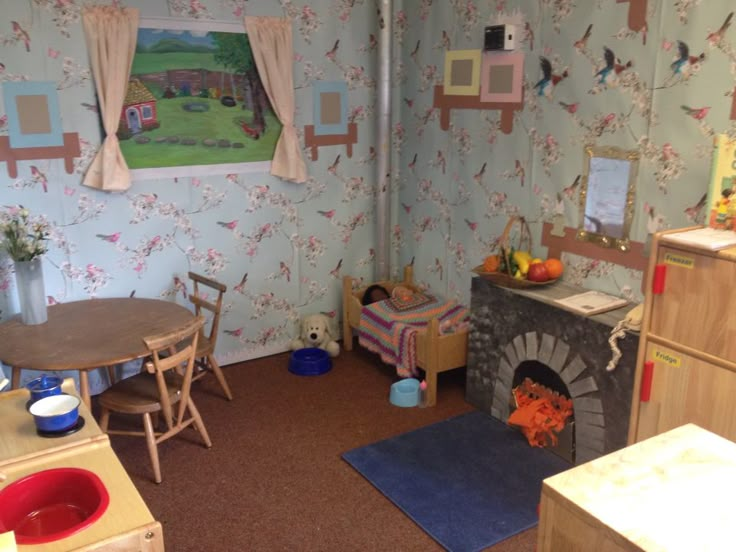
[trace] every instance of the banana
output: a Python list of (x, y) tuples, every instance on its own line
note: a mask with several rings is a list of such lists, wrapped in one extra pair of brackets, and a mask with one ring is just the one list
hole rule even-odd
[(514, 260), (517, 264), (518, 268), (522, 275), (526, 275), (527, 274), (531, 258), (528, 252), (520, 251), (516, 251), (513, 256)]

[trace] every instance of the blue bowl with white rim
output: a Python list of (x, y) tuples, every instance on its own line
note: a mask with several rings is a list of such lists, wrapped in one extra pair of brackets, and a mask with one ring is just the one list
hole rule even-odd
[(75, 396), (67, 394), (61, 394), (57, 395), (53, 395), (42, 398), (35, 402), (30, 406), (29, 411), (33, 417), (38, 431), (53, 433), (58, 432), (63, 432), (70, 429), (77, 423), (79, 416), (79, 407), (81, 402), (79, 398)]

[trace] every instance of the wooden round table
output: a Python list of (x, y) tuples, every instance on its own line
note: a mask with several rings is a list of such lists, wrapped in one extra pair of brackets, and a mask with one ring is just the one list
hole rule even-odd
[(24, 325), (18, 316), (0, 324), (0, 361), (12, 367), (12, 388), (19, 387), (21, 369), (42, 371), (63, 370), (78, 370), (80, 374), (80, 394), (86, 405), (90, 405), (88, 370), (111, 366), (147, 356), (149, 351), (143, 341), (144, 337), (174, 330), (184, 325), (192, 319), (193, 315), (188, 309), (175, 303), (161, 300), (137, 298), (104, 298), (56, 304), (48, 308), (48, 322), (37, 325)]

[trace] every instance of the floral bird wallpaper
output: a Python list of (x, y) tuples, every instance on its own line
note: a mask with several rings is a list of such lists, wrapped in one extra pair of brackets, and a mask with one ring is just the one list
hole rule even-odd
[[(306, 184), (286, 183), (263, 172), (135, 181), (126, 194), (108, 194), (81, 185), (83, 175), (102, 140), (97, 104), (80, 17), (83, 7), (93, 3), (85, 0), (0, 0), (0, 95), (4, 81), (54, 81), (58, 93), (63, 129), (79, 133), (82, 157), (75, 159), (73, 174), (66, 174), (62, 159), (18, 163), (18, 178), (11, 178), (0, 162), (0, 207), (24, 206), (34, 215), (44, 215), (52, 226), (49, 250), (43, 259), (48, 304), (99, 297), (152, 297), (188, 304), (188, 271), (199, 272), (228, 285), (218, 344), (218, 359), (223, 365), (287, 350), (301, 315), (324, 311), (338, 328), (342, 275), (349, 273), (372, 279), (374, 251), (374, 197), (372, 173), (375, 162), (374, 131), (377, 12), (372, 2), (256, 2), (244, 0), (210, 1), (140, 0), (115, 3), (140, 9), (141, 16), (242, 22), (244, 14), (291, 17), (294, 31), (294, 66), (297, 130), (312, 122), (312, 85), (317, 79), (348, 82), (349, 119), (359, 125), (359, 139), (351, 159), (338, 147), (322, 149), (318, 162), (307, 161), (310, 178)], [(12, 261), (0, 257), (0, 320), (19, 312)], [(100, 391), (106, 384), (104, 369), (90, 375), (92, 391)], [(0, 112), (0, 133), (7, 134), (7, 115)], [(23, 383), (39, 374), (29, 371), (23, 373)]]
[[(472, 270), (495, 246), (510, 215), (524, 215), (531, 224), (535, 255), (546, 256), (541, 240), (542, 223), (562, 214), (568, 227), (578, 227), (579, 184), (585, 145), (611, 145), (641, 151), (632, 240), (645, 243), (653, 231), (703, 222), (713, 136), (717, 133), (736, 135), (736, 31), (731, 29), (734, 7), (731, 0), (394, 0), (392, 13), (382, 13), (378, 0), (139, 0), (100, 2), (140, 8), (142, 17), (167, 17), (240, 22), (245, 14), (289, 17), (294, 28), (294, 74), (297, 130), (313, 123), (312, 84), (317, 80), (342, 81), (348, 84), (349, 120), (359, 126), (359, 139), (350, 158), (342, 146), (321, 148), (317, 162), (305, 155), (310, 177), (306, 185), (287, 184), (262, 172), (138, 181), (124, 194), (107, 194), (82, 186), (81, 179), (102, 140), (96, 99), (79, 15), (88, 0), (0, 0), (0, 84), (18, 80), (56, 82), (64, 131), (78, 133), (82, 152), (68, 175), (61, 159), (18, 162), (18, 176), (12, 179), (0, 162), (0, 207), (20, 205), (47, 218), (52, 228), (50, 251), (43, 257), (48, 303), (114, 296), (156, 297), (186, 304), (187, 270), (201, 272), (228, 285), (217, 355), (223, 365), (287, 350), (300, 315), (324, 311), (339, 329), (341, 277), (348, 273), (369, 282), (374, 277), (376, 192), (385, 179), (376, 176), (377, 137), (376, 126), (379, 32), (388, 20), (392, 30), (391, 233), (392, 273), (413, 260), (417, 279), (429, 288), (468, 303)], [(515, 112), (512, 133), (501, 132), (500, 111), (452, 110), (448, 131), (440, 129), (439, 112), (433, 105), (434, 85), (442, 84), (445, 51), (482, 48), (484, 26), (499, 23), (517, 24), (524, 61), (524, 109)], [(597, 259), (564, 254), (566, 280), (640, 301), (642, 273)], [(0, 258), (0, 321), (18, 312), (12, 261)], [(104, 374), (97, 374), (91, 383), (99, 389), (105, 386)], [(7, 114), (0, 112), (0, 133), (7, 134)]]
[[(639, 151), (641, 156), (630, 239), (646, 244), (657, 230), (682, 227), (704, 222), (714, 134), (723, 133), (736, 137), (736, 31), (731, 28), (735, 7), (729, 0), (443, 0), (406, 1), (394, 13), (394, 36), (400, 52), (395, 74), (394, 110), (400, 113), (393, 126), (399, 221), (394, 231), (394, 242), (403, 260), (415, 257), (415, 271), (426, 285), (468, 302), (470, 270), (493, 250), (510, 215), (523, 215), (531, 225), (534, 255), (544, 257), (548, 251), (541, 244), (542, 224), (561, 214), (567, 227), (579, 228), (579, 175), (583, 174), (584, 146), (614, 146)], [(484, 26), (503, 23), (514, 24), (524, 56), (524, 109), (515, 112), (512, 133), (501, 132), (499, 111), (452, 110), (449, 131), (439, 129), (439, 111), (433, 107), (433, 86), (443, 83), (443, 60), (447, 50), (482, 49)], [(566, 281), (641, 301), (642, 272), (593, 258), (563, 254)]]

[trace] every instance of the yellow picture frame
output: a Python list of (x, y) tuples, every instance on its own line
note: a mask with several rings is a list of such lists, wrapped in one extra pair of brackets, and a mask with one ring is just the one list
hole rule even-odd
[(444, 95), (475, 96), (480, 96), (481, 50), (450, 50), (446, 52), (444, 70)]
[(727, 228), (732, 229), (732, 221), (728, 215), (728, 207), (734, 200), (734, 195), (723, 197), (723, 192), (729, 190), (732, 194), (736, 187), (736, 140), (731, 140), (727, 134), (717, 134), (713, 139), (712, 165), (707, 196), (706, 210), (708, 225), (715, 228)]

